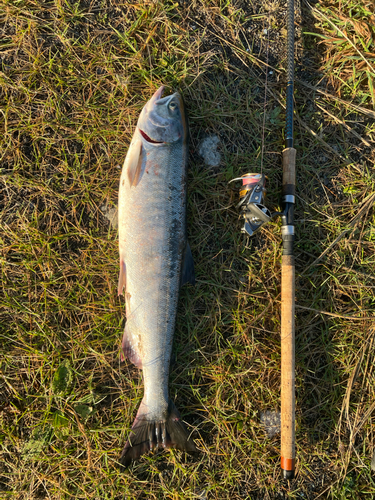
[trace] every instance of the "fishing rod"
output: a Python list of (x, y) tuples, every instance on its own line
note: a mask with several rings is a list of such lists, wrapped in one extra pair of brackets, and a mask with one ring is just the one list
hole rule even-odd
[(294, 248), (295, 165), (296, 151), (294, 148), (293, 129), (294, 62), (294, 0), (288, 0), (287, 7), (287, 76), (286, 99), (286, 146), (283, 152), (283, 185), (282, 192), (283, 196), (282, 235), (283, 244), (282, 267), (281, 296), (281, 468), (285, 479), (293, 479), (295, 471), (295, 271)]
[(282, 212), (272, 212), (264, 205), (266, 176), (262, 174), (246, 174), (232, 181), (241, 180), (239, 208), (244, 221), (243, 232), (251, 236), (265, 224), (280, 214), (282, 221), (281, 231), (283, 251), (282, 258), (281, 293), (281, 468), (284, 479), (294, 479), (295, 469), (295, 273), (294, 248), (295, 164), (296, 152), (294, 148), (293, 129), (294, 61), (294, 0), (288, 0), (287, 9), (287, 67), (286, 106), (286, 141), (283, 156)]

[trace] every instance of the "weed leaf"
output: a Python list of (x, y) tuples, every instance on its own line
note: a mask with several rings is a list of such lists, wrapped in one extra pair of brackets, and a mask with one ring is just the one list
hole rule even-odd
[(60, 396), (68, 394), (72, 385), (73, 379), (73, 372), (69, 360), (64, 360), (60, 365), (56, 371), (54, 377), (52, 385), (52, 390), (54, 394)]
[(90, 406), (83, 404), (78, 404), (74, 406), (74, 409), (78, 415), (80, 415), (81, 418), (85, 420), (93, 413), (93, 408)]

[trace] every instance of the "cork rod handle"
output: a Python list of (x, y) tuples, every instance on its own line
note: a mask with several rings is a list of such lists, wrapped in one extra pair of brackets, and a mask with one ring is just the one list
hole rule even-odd
[(295, 462), (295, 346), (295, 329), (294, 324), (295, 300), (295, 275), (294, 256), (284, 255), (282, 260), (281, 323), (281, 466), (285, 479), (290, 479), (294, 476)]
[(287, 147), (283, 152), (283, 193), (286, 209), (283, 218), (283, 247), (281, 293), (281, 468), (285, 479), (293, 479), (295, 470), (295, 267), (293, 251), (294, 237), (294, 211), (295, 189), (295, 167), (296, 149)]

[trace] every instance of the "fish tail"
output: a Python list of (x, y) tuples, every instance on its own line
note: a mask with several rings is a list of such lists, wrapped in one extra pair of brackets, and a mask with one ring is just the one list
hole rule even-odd
[(192, 455), (197, 455), (199, 451), (190, 437), (188, 432), (182, 421), (179, 413), (173, 402), (169, 400), (167, 416), (165, 420), (151, 420), (147, 419), (147, 414), (144, 410), (145, 406), (142, 403), (132, 427), (131, 432), (120, 457), (121, 469), (122, 470), (129, 466), (132, 461), (139, 459), (141, 455), (159, 447), (166, 448), (175, 448), (186, 452)]

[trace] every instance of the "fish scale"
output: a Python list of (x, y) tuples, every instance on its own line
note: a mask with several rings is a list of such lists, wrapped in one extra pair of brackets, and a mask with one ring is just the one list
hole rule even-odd
[[(196, 449), (180, 419), (178, 412), (168, 395), (169, 368), (176, 317), (181, 275), (192, 263), (186, 240), (186, 175), (187, 153), (187, 127), (182, 100), (177, 93), (161, 100), (162, 90), (160, 88), (142, 110), (124, 165), (120, 181), (119, 200), (119, 235), (120, 265), (119, 294), (126, 287), (126, 323), (123, 340), (123, 354), (143, 370), (144, 396), (120, 461), (125, 467), (144, 452), (157, 446), (176, 447), (194, 453)], [(182, 264), (185, 259), (184, 270)]]

